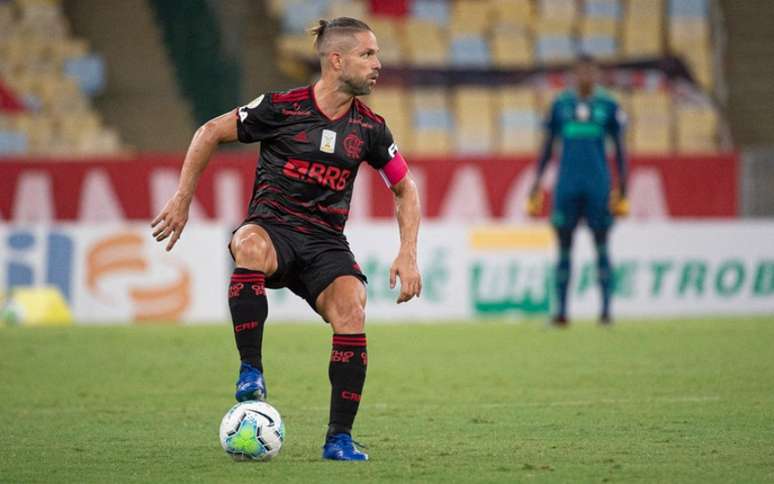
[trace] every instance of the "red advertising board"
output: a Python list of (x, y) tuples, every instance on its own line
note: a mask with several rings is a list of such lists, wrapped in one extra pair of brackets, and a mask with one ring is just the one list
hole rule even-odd
[[(72, 221), (101, 222), (115, 220), (151, 220), (175, 189), (182, 157), (177, 155), (142, 155), (132, 158), (52, 161), (20, 159), (0, 161), (0, 221), (23, 223), (49, 221)], [(530, 158), (488, 158), (420, 159), (408, 160), (418, 184), (425, 217), (452, 220), (523, 220), (523, 206), (534, 175), (534, 161)], [(670, 218), (730, 218), (738, 215), (738, 158), (734, 153), (704, 156), (642, 157), (631, 159), (629, 191), (633, 219)], [(207, 219), (235, 223), (243, 217), (252, 187), (255, 165), (255, 155), (241, 153), (219, 155), (213, 158), (199, 185), (192, 212), (192, 219)], [(363, 165), (357, 177), (351, 219), (391, 218), (393, 212), (392, 194), (369, 166)], [(547, 190), (553, 184), (554, 170), (550, 168), (545, 179)]]

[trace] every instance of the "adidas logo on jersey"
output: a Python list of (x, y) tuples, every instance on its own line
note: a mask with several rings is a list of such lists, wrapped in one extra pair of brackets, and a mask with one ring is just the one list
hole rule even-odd
[(295, 142), (305, 143), (309, 142), (306, 131), (301, 131), (292, 138)]

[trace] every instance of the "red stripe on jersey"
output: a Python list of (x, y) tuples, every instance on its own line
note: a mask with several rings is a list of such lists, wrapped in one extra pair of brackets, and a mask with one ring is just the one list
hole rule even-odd
[[(284, 198), (307, 209), (312, 209), (313, 205), (312, 204), (286, 194), (280, 189), (267, 183), (259, 185), (256, 189), (258, 191), (267, 191), (282, 194)], [(347, 216), (349, 213), (349, 209), (345, 208), (331, 207), (317, 203), (315, 208), (324, 213), (330, 213), (330, 214)]]
[(288, 221), (277, 216), (272, 215), (268, 214), (257, 214), (253, 216), (252, 215), (252, 219), (257, 219), (269, 221), (272, 221), (280, 225), (284, 226), (302, 233), (308, 234), (313, 233), (305, 227), (295, 225), (288, 223)]
[(264, 204), (269, 205), (289, 214), (309, 222), (315, 225), (323, 225), (337, 232), (343, 231), (343, 225), (333, 225), (320, 218), (304, 214), (293, 210), (275, 201), (264, 199), (259, 199), (255, 204)]
[(360, 99), (355, 98), (355, 106), (358, 112), (363, 115), (381, 124), (385, 124), (384, 118), (374, 113), (366, 104), (359, 100)]
[(300, 88), (294, 89), (284, 93), (278, 93), (272, 94), (271, 101), (272, 99), (272, 103), (295, 102), (307, 99), (310, 97), (309, 87), (304, 87)]

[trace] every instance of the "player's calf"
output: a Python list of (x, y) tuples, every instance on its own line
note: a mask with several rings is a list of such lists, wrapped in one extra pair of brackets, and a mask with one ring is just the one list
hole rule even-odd
[(329, 378), (331, 385), (331, 403), (328, 436), (339, 434), (350, 434), (360, 403), (366, 375), (368, 359), (367, 350), (367, 339), (364, 333), (358, 334), (334, 334), (332, 340), (332, 348), (329, 365)]
[(262, 354), (262, 343), (263, 329), (268, 313), (268, 306), (265, 291), (265, 275), (261, 272), (236, 267), (232, 276), (229, 291), (229, 305), (232, 318), (235, 341), (242, 363), (235, 396), (238, 401), (251, 400), (263, 400), (266, 396), (265, 384), (263, 380)]

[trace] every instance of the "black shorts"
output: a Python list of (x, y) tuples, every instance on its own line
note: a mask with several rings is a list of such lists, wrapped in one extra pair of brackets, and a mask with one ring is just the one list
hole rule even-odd
[(266, 278), (265, 286), (272, 289), (287, 288), (303, 299), (316, 311), (316, 301), (321, 292), (325, 289), (339, 276), (351, 275), (356, 277), (366, 284), (367, 279), (356, 262), (344, 235), (311, 234), (298, 232), (291, 227), (248, 218), (240, 227), (249, 224), (257, 225), (268, 233), (277, 254), (277, 269), (271, 276)]

